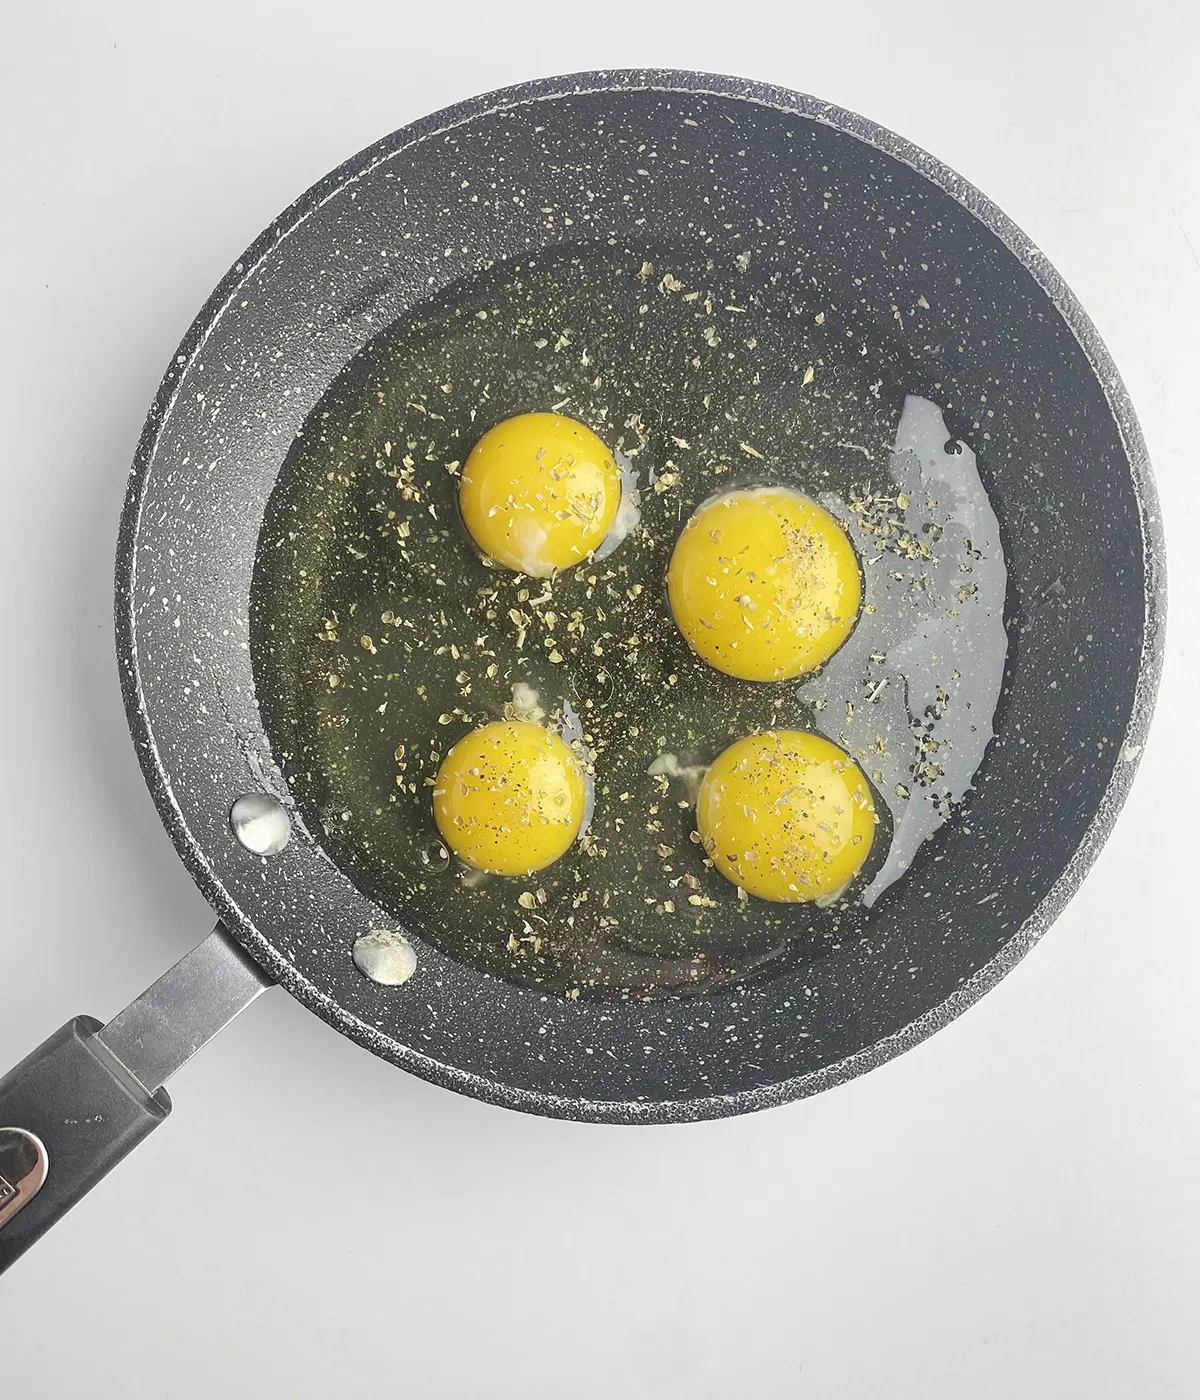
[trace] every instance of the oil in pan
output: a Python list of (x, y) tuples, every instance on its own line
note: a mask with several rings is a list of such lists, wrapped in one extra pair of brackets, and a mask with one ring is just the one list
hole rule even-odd
[[(988, 738), (1004, 665), (1004, 566), (995, 522), (974, 461), (906, 367), (874, 358), (869, 333), (797, 279), (756, 276), (752, 256), (600, 248), (555, 250), (487, 270), (389, 327), (347, 367), (313, 412), (289, 454), (268, 507), (252, 589), (252, 650), (260, 708), (274, 751), (308, 825), (340, 867), (399, 921), (452, 956), (511, 981), (567, 997), (652, 999), (694, 994), (871, 937), (869, 909), (966, 793)], [(863, 612), (851, 637), (823, 670), (801, 682), (745, 683), (711, 670), (688, 649), (672, 619), (663, 584), (673, 545), (692, 510), (713, 494), (760, 483), (791, 486), (819, 501), (843, 523), (863, 563)], [(695, 833), (694, 802), (699, 775), (731, 740), (772, 727), (819, 731), (849, 751), (873, 784), (880, 829), (863, 873), (832, 908), (747, 900), (709, 865)], [(597, 556), (547, 581), (489, 566), (474, 548), (457, 514), (459, 472), (474, 443), (499, 420), (539, 410), (587, 423), (624, 467), (622, 524)], [(561, 861), (526, 879), (481, 876), (450, 857), (433, 824), (430, 790), (444, 754), (473, 726), (505, 715), (538, 720), (576, 740), (589, 766), (593, 800), (586, 830)]]

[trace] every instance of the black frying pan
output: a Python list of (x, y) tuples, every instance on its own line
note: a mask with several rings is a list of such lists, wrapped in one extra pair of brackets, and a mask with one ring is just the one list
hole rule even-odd
[[(953, 173), (893, 134), (808, 97), (738, 80), (671, 71), (557, 78), (473, 100), (408, 127), (349, 161), (288, 209), (231, 270), (189, 331), (162, 383), (137, 452), (120, 529), (116, 599), (118, 652), (131, 730), (147, 781), (175, 845), (222, 920), (216, 932), (112, 1023), (77, 1018), (0, 1082), (0, 1268), (4, 1268), (170, 1111), (163, 1081), (260, 991), (276, 982), (363, 1046), (431, 1080), (497, 1103), (550, 1115), (609, 1122), (667, 1122), (740, 1113), (815, 1092), (880, 1064), (946, 1023), (1002, 977), (1057, 915), (1096, 855), (1129, 788), (1149, 718), (1162, 650), (1163, 560), (1157, 508), (1143, 443), (1124, 388), (1093, 327), (1052, 268), (1000, 211)], [(250, 584), (267, 500), (289, 447), (327, 386), (386, 325), (487, 265), (559, 244), (611, 238), (629, 247), (744, 248), (747, 228), (755, 256), (795, 268), (872, 330), (878, 350), (930, 385), (973, 445), (1003, 532), (1008, 571), (1006, 676), (992, 744), (968, 802), (871, 914), (871, 937), (689, 999), (619, 1002), (546, 996), (476, 971), (411, 933), (418, 971), (390, 988), (363, 977), (351, 954), (357, 938), (399, 922), (331, 861), (297, 816), (259, 715), (249, 642)], [(904, 315), (921, 294), (935, 311), (924, 319)], [(495, 199), (471, 202), (464, 189), (489, 189)]]

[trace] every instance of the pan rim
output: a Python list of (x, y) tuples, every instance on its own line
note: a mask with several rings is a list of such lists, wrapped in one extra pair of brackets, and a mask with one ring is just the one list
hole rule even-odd
[[(597, 70), (540, 79), (467, 99), (404, 126), (349, 158), (289, 205), (233, 264), (192, 322), (156, 392), (135, 452), (118, 533), (114, 610), (122, 694), (135, 751), (160, 817), (200, 890), (247, 952), (291, 993), (330, 1025), (367, 1049), (428, 1080), (491, 1103), (543, 1115), (608, 1123), (660, 1123), (710, 1119), (768, 1108), (833, 1087), (890, 1060), (947, 1025), (1008, 973), (1061, 913), (1099, 854), (1129, 793), (1149, 726), (1162, 669), (1166, 610), (1166, 572), (1162, 522), (1146, 447), (1128, 392), (1099, 333), (1067, 284), (1032, 240), (984, 194), (935, 157), (875, 122), (821, 99), (744, 78), (672, 69)], [(1043, 291), (1079, 345), (1110, 409), (1129, 465), (1143, 543), (1144, 623), (1142, 651), (1129, 719), (1102, 797), (1076, 850), (1043, 899), (1007, 942), (959, 988), (899, 1030), (827, 1066), (769, 1084), (720, 1095), (677, 1100), (591, 1100), (512, 1086), (427, 1056), (350, 1014), (287, 961), (248, 920), (222, 885), (178, 804), (152, 730), (142, 686), (134, 610), (138, 535), (148, 474), (187, 367), (260, 262), (336, 193), (400, 151), (496, 111), (578, 94), (649, 91), (741, 101), (827, 125), (903, 163), (954, 199), (1003, 244)]]

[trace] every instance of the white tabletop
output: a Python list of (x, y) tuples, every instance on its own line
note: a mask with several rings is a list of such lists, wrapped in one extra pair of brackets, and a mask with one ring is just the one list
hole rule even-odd
[[(0, 3), (0, 598), (3, 602), (0, 1063), (11, 1064), (75, 1012), (110, 1016), (208, 928), (209, 915), (160, 828), (127, 740), (113, 657), (110, 593), (115, 527), (132, 449), (160, 375), (189, 321), (227, 266), (285, 204), (343, 158), (394, 127), (462, 96), (552, 71), (657, 64), (742, 73), (813, 92), (860, 111), (931, 150), (989, 193), (1047, 251), (1093, 315), (1132, 391), (1155, 462), (1171, 550), (1172, 624), (1157, 722), (1130, 802), (1098, 865), (1055, 928), (1009, 978), (949, 1029), (883, 1069), (816, 1099), (744, 1119), (680, 1128), (602, 1128), (533, 1119), (453, 1096), (373, 1059), (275, 991), (173, 1081), (173, 1118), (0, 1283), (0, 1393), (22, 1400), (439, 1397), (919, 1400), (1190, 1398), (1200, 1384), (1200, 954), (1193, 890), (1197, 757), (1200, 486), (1200, 9), (1181, 0), (1016, 0), (984, 6), (952, 0), (573, 5), (526, 0), (410, 5), (403, 0)], [(337, 1196), (323, 1190), (308, 1154), (315, 1130), (340, 1133), (357, 1166)]]

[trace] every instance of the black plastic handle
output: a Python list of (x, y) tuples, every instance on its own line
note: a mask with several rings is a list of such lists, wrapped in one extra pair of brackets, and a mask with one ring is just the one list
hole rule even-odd
[[(168, 1116), (172, 1105), (164, 1088), (151, 1095), (95, 1037), (103, 1024), (90, 1017), (76, 1017), (0, 1080), (0, 1129), (15, 1129), (34, 1136), (44, 1146), (47, 1159), (45, 1180), (35, 1194), (0, 1226), (0, 1274), (4, 1271), (158, 1125)], [(0, 1176), (0, 1200), (7, 1184)]]

